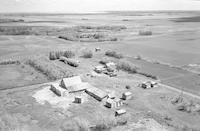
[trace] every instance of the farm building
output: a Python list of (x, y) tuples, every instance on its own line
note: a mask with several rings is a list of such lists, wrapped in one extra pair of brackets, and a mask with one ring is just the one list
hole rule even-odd
[(84, 101), (83, 97), (79, 96), (75, 96), (75, 98), (74, 102), (76, 103), (80, 103), (80, 104), (84, 102)]
[(67, 87), (67, 89), (69, 93), (73, 93), (77, 92), (84, 91), (91, 86), (89, 83), (85, 82), (82, 83), (70, 86)]
[(63, 78), (61, 81), (61, 85), (62, 87), (67, 89), (68, 87), (80, 84), (82, 83), (82, 81), (80, 77), (81, 76), (75, 76), (73, 77), (67, 78)]
[(116, 107), (119, 107), (123, 105), (123, 101), (121, 99), (117, 98), (114, 99), (114, 100), (116, 104)]
[(141, 85), (142, 88), (147, 89), (157, 87), (158, 83), (153, 81), (146, 81), (148, 82), (143, 82)]
[(107, 70), (106, 69), (104, 66), (100, 65), (98, 67), (97, 65), (94, 69), (94, 71), (98, 73), (101, 73)]
[(132, 97), (132, 93), (130, 92), (126, 92), (122, 94), (122, 99), (127, 100), (131, 99)]
[(105, 106), (109, 108), (116, 108), (122, 106), (123, 104), (122, 100), (118, 99), (119, 98), (113, 99), (108, 98), (106, 102), (106, 105)]
[(106, 104), (105, 106), (109, 108), (115, 108), (116, 106), (116, 104), (113, 99), (107, 99)]
[(61, 96), (66, 96), (64, 95), (68, 92), (66, 90), (60, 87), (58, 83), (55, 83), (51, 85), (50, 90), (56, 94), (56, 95)]
[(126, 110), (124, 109), (120, 109), (116, 111), (115, 112), (115, 116), (119, 116), (125, 114), (126, 112)]
[(96, 48), (95, 49), (96, 53), (97, 52), (102, 50), (98, 47)]
[(95, 87), (91, 86), (91, 87), (86, 89), (86, 93), (95, 98), (96, 100), (101, 101), (109, 95), (105, 92)]

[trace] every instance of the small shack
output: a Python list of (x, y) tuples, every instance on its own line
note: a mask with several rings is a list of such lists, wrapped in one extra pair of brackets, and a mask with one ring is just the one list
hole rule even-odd
[(86, 89), (86, 93), (93, 97), (94, 98), (99, 101), (101, 101), (108, 96), (108, 94), (102, 90), (99, 89), (95, 87), (91, 86), (91, 87)]
[(77, 103), (82, 104), (84, 101), (83, 97), (79, 96), (75, 96), (75, 98), (74, 102)]
[(128, 100), (132, 98), (132, 93), (130, 92), (126, 92), (122, 94), (122, 99), (124, 100)]
[(124, 109), (120, 109), (116, 111), (115, 112), (115, 116), (119, 116), (125, 114), (126, 112), (126, 110)]
[(64, 95), (68, 92), (66, 90), (60, 87), (58, 83), (55, 83), (51, 84), (50, 90), (56, 94), (56, 95), (61, 96), (66, 96)]
[(61, 87), (62, 87), (66, 89), (71, 86), (77, 85), (82, 83), (82, 81), (80, 77), (81, 76), (73, 76), (75, 77), (63, 78), (61, 81), (61, 85), (60, 83)]

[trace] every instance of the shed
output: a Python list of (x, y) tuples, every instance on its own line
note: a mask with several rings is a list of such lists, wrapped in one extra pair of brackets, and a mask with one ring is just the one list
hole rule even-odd
[(91, 86), (90, 85), (90, 84), (86, 82), (84, 82), (82, 83), (70, 86), (67, 87), (67, 90), (70, 92), (68, 93), (73, 93), (77, 92), (84, 91)]
[(83, 97), (79, 96), (75, 96), (75, 98), (74, 102), (76, 103), (80, 103), (80, 104), (84, 102), (84, 101)]
[(130, 92), (126, 92), (122, 94), (122, 99), (127, 100), (131, 99), (132, 97), (132, 93)]
[(91, 87), (86, 89), (86, 93), (95, 98), (96, 100), (101, 101), (108, 96), (108, 94), (102, 90), (92, 86)]
[(63, 78), (61, 81), (61, 85), (62, 87), (67, 89), (67, 87), (68, 87), (80, 84), (82, 83), (82, 81), (80, 77), (81, 76), (73, 76), (75, 77)]
[(51, 84), (50, 90), (56, 94), (56, 95), (61, 96), (66, 96), (64, 95), (68, 92), (66, 90), (60, 87), (58, 83), (55, 83)]
[(120, 109), (116, 111), (115, 112), (115, 116), (119, 116), (125, 114), (126, 112), (126, 110), (124, 109)]

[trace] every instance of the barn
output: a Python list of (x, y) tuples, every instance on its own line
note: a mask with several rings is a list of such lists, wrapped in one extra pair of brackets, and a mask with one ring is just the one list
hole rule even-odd
[(108, 96), (108, 94), (102, 90), (99, 89), (95, 87), (91, 86), (91, 87), (86, 89), (86, 93), (93, 97), (94, 98), (99, 101), (101, 101)]

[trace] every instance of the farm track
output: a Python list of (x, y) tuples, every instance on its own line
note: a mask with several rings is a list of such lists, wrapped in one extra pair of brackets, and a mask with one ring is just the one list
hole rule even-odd
[(180, 89), (178, 89), (174, 87), (170, 86), (160, 83), (159, 85), (165, 88), (178, 92), (184, 95), (186, 95), (200, 100), (200, 96), (198, 95), (193, 94), (189, 92), (184, 91)]

